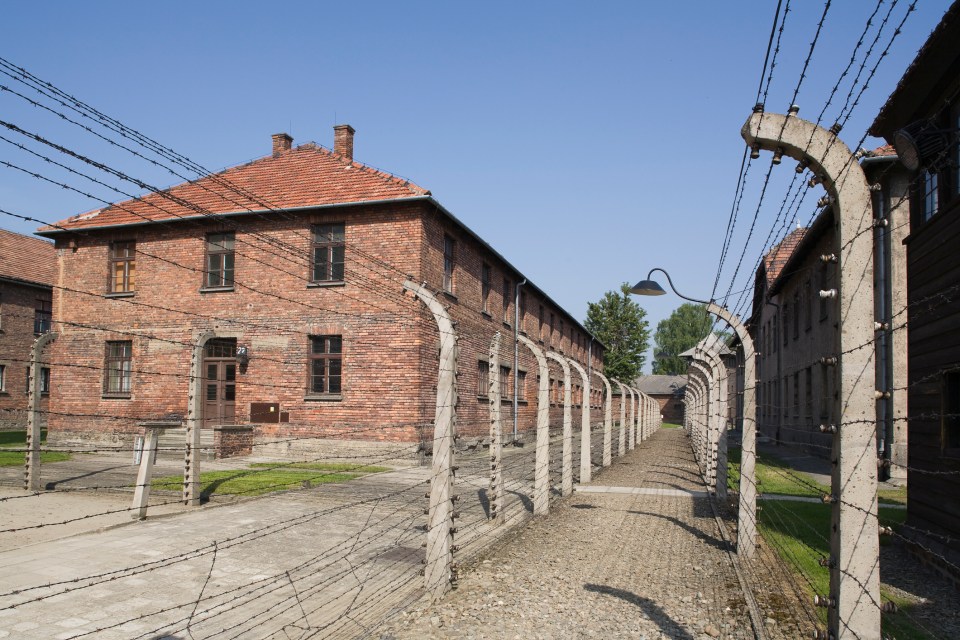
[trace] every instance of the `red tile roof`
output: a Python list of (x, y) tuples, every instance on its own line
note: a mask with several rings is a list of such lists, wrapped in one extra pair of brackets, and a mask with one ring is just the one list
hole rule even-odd
[(155, 193), (75, 216), (40, 229), (40, 233), (54, 233), (62, 229), (91, 229), (100, 227), (161, 221), (205, 215), (401, 199), (430, 195), (429, 191), (403, 179), (350, 160), (316, 144), (310, 143), (269, 156)]
[(876, 148), (870, 152), (870, 157), (884, 157), (897, 156), (897, 153), (893, 146), (889, 144), (887, 144)]
[(800, 227), (790, 232), (781, 242), (773, 247), (764, 257), (764, 262), (767, 284), (768, 287), (772, 285), (779, 275), (781, 271), (788, 261), (807, 232), (808, 228)]
[(53, 243), (41, 239), (23, 235), (0, 229), (0, 278), (6, 278), (44, 285), (49, 287), (53, 285), (56, 278), (56, 252)]

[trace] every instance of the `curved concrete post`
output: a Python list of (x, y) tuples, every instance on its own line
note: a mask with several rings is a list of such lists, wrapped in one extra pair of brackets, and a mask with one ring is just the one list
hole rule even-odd
[(699, 357), (708, 364), (713, 372), (714, 388), (714, 398), (716, 409), (713, 416), (714, 425), (711, 430), (711, 454), (714, 461), (714, 488), (719, 499), (725, 499), (727, 492), (726, 486), (727, 480), (727, 427), (728, 405), (728, 380), (727, 369), (719, 354), (698, 344), (695, 348), (695, 357)]
[(561, 496), (569, 496), (573, 491), (572, 475), (572, 426), (571, 403), (571, 381), (570, 366), (565, 358), (559, 353), (552, 351), (548, 351), (545, 356), (555, 361), (561, 366), (564, 377), (564, 395), (562, 437)]
[(534, 489), (533, 499), (534, 505), (534, 515), (546, 515), (549, 510), (549, 371), (546, 357), (541, 349), (523, 334), (518, 334), (518, 340), (530, 349), (538, 363), (539, 376), (537, 410), (536, 439)]
[(585, 369), (578, 362), (568, 359), (571, 366), (577, 370), (581, 377), (583, 384), (581, 403), (581, 439), (580, 462), (580, 471), (579, 482), (582, 483), (591, 481), (591, 435), (590, 412), (589, 395), (590, 397), (590, 379)]
[(490, 504), (490, 519), (496, 524), (502, 524), (504, 517), (503, 513), (505, 492), (502, 468), (502, 451), (503, 445), (501, 404), (502, 400), (500, 375), (500, 350), (502, 337), (499, 331), (494, 334), (489, 348), (488, 361), (488, 391), (490, 422), (490, 455), (491, 465), (489, 506)]
[(446, 309), (432, 293), (412, 281), (405, 281), (403, 287), (410, 291), (428, 307), (438, 325), (440, 340), (440, 358), (436, 401), (435, 428), (433, 440), (433, 461), (428, 519), (425, 581), (427, 589), (434, 601), (443, 597), (452, 588), (452, 530), (453, 518), (452, 475), (453, 441), (455, 435), (456, 399), (457, 338), (453, 324)]
[(619, 427), (618, 450), (618, 456), (621, 457), (625, 454), (626, 440), (626, 398), (627, 390), (624, 384), (618, 380), (612, 380), (617, 384), (620, 390), (620, 414)]
[(40, 386), (40, 380), (42, 364), (42, 354), (45, 347), (56, 339), (58, 334), (54, 332), (47, 332), (36, 338), (32, 347), (28, 386), (28, 404), (25, 447), (24, 489), (31, 491), (39, 491), (41, 484), (40, 454), (41, 440), (41, 404), (42, 394)]
[(709, 487), (711, 472), (711, 462), (707, 453), (707, 444), (709, 436), (709, 416), (711, 411), (709, 391), (711, 387), (710, 371), (700, 362), (693, 360), (688, 366), (689, 370), (696, 375), (698, 390), (698, 407), (696, 424), (697, 432), (693, 435), (694, 447), (699, 465)]
[(198, 507), (200, 503), (200, 434), (204, 396), (204, 387), (203, 356), (206, 343), (216, 335), (213, 330), (203, 330), (197, 337), (192, 350), (188, 397), (188, 404), (185, 425), (184, 481), (182, 497), (185, 504)]
[(636, 392), (633, 388), (628, 386), (627, 388), (630, 393), (630, 410), (628, 420), (628, 428), (627, 437), (628, 441), (627, 445), (629, 450), (633, 450), (635, 447), (635, 425), (637, 408), (636, 407), (637, 401)]
[(737, 554), (748, 558), (754, 555), (756, 547), (756, 497), (757, 493), (756, 482), (756, 360), (753, 340), (742, 321), (727, 309), (712, 302), (706, 306), (707, 311), (727, 323), (736, 333), (744, 353), (743, 418), (740, 471), (737, 538)]
[(880, 639), (879, 549), (877, 511), (877, 474), (875, 428), (862, 428), (876, 423), (876, 386), (873, 348), (859, 348), (875, 341), (873, 297), (870, 293), (873, 281), (873, 238), (871, 232), (873, 214), (869, 187), (862, 169), (847, 146), (830, 131), (795, 116), (754, 112), (740, 132), (747, 143), (768, 150), (782, 149), (783, 153), (809, 166), (820, 178), (832, 200), (835, 214), (834, 255), (838, 259), (837, 297), (840, 325), (835, 345), (836, 370), (839, 374), (834, 415), (853, 428), (838, 426), (832, 449), (832, 491), (839, 498), (832, 502), (831, 553), (831, 597), (837, 604), (829, 609), (829, 631), (838, 640), (857, 637), (866, 640)]
[(612, 443), (612, 388), (609, 379), (599, 372), (595, 371), (593, 373), (603, 381), (605, 388), (604, 423), (603, 448), (602, 467), (610, 466), (612, 455), (611, 451)]

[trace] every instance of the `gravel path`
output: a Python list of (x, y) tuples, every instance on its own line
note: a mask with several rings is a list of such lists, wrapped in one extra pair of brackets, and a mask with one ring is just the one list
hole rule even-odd
[(629, 638), (697, 640), (709, 638), (755, 638), (746, 605), (723, 538), (708, 500), (676, 493), (704, 491), (686, 437), (681, 430), (663, 430), (596, 477), (590, 487), (624, 487), (673, 490), (656, 493), (578, 493), (556, 504), (549, 516), (535, 521), (462, 572), (458, 590), (432, 607), (424, 602), (403, 612), (395, 622), (378, 632), (381, 639), (434, 638)]

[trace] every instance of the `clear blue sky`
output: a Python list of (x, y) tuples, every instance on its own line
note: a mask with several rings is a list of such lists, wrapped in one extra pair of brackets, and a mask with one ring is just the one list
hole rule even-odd
[[(754, 103), (776, 1), (735, 2), (339, 3), (189, 2), (13, 3), (6, 7), (0, 30), (0, 55), (212, 170), (268, 154), (271, 134), (288, 130), (299, 144), (311, 140), (331, 147), (333, 123), (346, 122), (357, 128), (355, 159), (409, 178), (431, 190), (436, 198), (579, 319), (585, 316), (587, 304), (623, 282), (640, 280), (653, 265), (667, 268), (687, 296), (710, 297), (744, 147), (739, 132)], [(802, 117), (816, 119), (852, 53), (875, 2), (833, 0), (798, 97)], [(774, 174), (750, 245), (745, 241), (769, 159), (766, 154), (751, 168), (728, 262), (721, 275), (719, 293), (747, 288), (766, 237), (784, 235), (773, 223), (793, 170), (787, 161)], [(851, 147), (857, 142), (950, 2), (946, 0), (920, 0), (840, 135)], [(769, 111), (787, 110), (824, 6), (820, 1), (793, 0), (766, 104)], [(164, 187), (178, 181), (169, 175), (131, 161), (4, 92), (0, 92), (0, 116)], [(97, 207), (97, 203), (0, 167), (0, 208), (53, 221)], [(891, 0), (885, 1), (823, 123), (831, 125)], [(639, 300), (653, 327), (681, 302), (672, 295)], [(903, 0), (896, 5), (861, 78), (865, 78), (909, 5)], [(0, 141), (0, 159), (40, 168), (15, 148)], [(35, 226), (0, 215), (0, 226), (29, 234)], [(807, 222), (821, 193), (812, 190), (797, 216)], [(736, 281), (732, 277), (739, 255), (746, 254)]]

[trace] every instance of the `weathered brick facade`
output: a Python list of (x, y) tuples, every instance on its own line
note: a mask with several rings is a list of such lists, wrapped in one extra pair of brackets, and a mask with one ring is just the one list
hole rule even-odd
[[(248, 348), (249, 362), (236, 372), (235, 423), (250, 424), (250, 403), (277, 403), (284, 421), (258, 422), (254, 436), (261, 441), (319, 437), (387, 442), (426, 443), (432, 436), (440, 338), (435, 321), (424, 305), (401, 289), (405, 278), (427, 285), (449, 309), (459, 336), (458, 377), (458, 432), (466, 437), (487, 435), (489, 426), (487, 398), (478, 393), (479, 370), (495, 330), (504, 333), (501, 365), (513, 368), (514, 287), (523, 277), (423, 191), (371, 202), (369, 196), (351, 199), (351, 176), (323, 183), (345, 202), (308, 203), (265, 212), (161, 221), (129, 220), (121, 225), (100, 226), (80, 218), (74, 232), (43, 231), (55, 238), (62, 279), (54, 295), (55, 325), (61, 336), (52, 347), (57, 361), (71, 366), (69, 375), (60, 375), (52, 397), (51, 438), (124, 441), (136, 434), (138, 421), (186, 412), (192, 346), (204, 330)], [(521, 327), (531, 338), (586, 364), (590, 340), (582, 326), (531, 283), (520, 288), (524, 302)], [(344, 231), (344, 273), (342, 281), (311, 282), (311, 227), (342, 222)], [(342, 336), (342, 387), (339, 393), (308, 394), (311, 336)], [(205, 288), (205, 236), (219, 232), (234, 232), (234, 285), (216, 290)], [(110, 252), (115, 243), (135, 241), (135, 284), (130, 292), (110, 294)], [(519, 370), (525, 377), (518, 414), (518, 431), (525, 432), (535, 427), (537, 368), (530, 351), (521, 347)], [(127, 392), (107, 391), (107, 342), (132, 342), (131, 377)], [(336, 159), (335, 170), (367, 171), (351, 161), (353, 131), (340, 156), (323, 150), (323, 162)], [(246, 165), (259, 167), (302, 152), (280, 144), (268, 158)], [(445, 246), (452, 240), (452, 288), (445, 294)], [(593, 343), (593, 368), (602, 369), (602, 346)], [(482, 278), (486, 272), (491, 286), (484, 309)], [(504, 432), (512, 432), (512, 413), (504, 410)], [(280, 186), (298, 189), (296, 175)], [(561, 406), (553, 407), (554, 424), (560, 424)], [(510, 285), (506, 306), (503, 301), (505, 279)], [(593, 422), (602, 421), (602, 413), (594, 412)]]
[[(42, 317), (50, 311), (51, 287), (55, 270), (55, 254), (52, 244), (0, 229), (0, 429), (26, 429), (26, 410), (28, 405), (27, 382), (32, 346), (37, 335), (36, 330), (45, 330), (49, 324), (43, 317), (38, 324), (38, 311)], [(46, 411), (48, 403), (48, 393), (41, 395), (41, 410)], [(52, 380), (44, 375), (44, 381)], [(41, 418), (45, 423), (45, 413)]]

